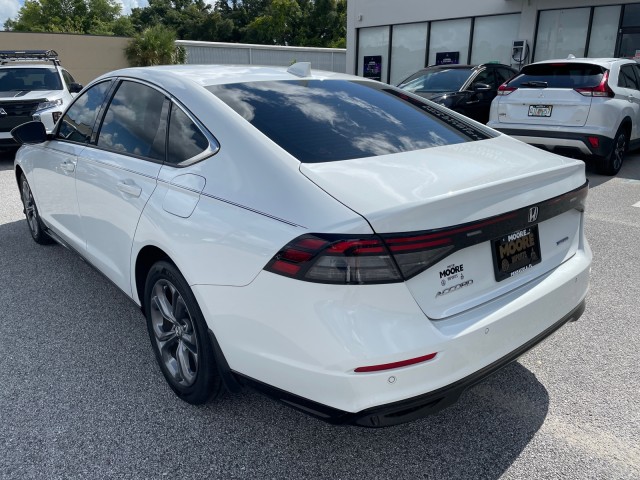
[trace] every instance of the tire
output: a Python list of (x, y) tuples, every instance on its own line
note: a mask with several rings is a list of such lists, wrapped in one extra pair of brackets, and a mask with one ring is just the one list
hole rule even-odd
[(628, 148), (628, 140), (626, 131), (621, 127), (616, 134), (613, 143), (612, 148), (608, 155), (596, 159), (596, 172), (603, 175), (613, 176), (617, 174), (621, 167)]
[(35, 242), (42, 245), (45, 245), (54, 243), (53, 239), (46, 233), (46, 229), (39, 215), (38, 209), (28, 182), (24, 174), (20, 175), (20, 185), (21, 197), (23, 205), (23, 209), (31, 235)]
[(161, 370), (171, 389), (183, 400), (194, 405), (202, 404), (220, 395), (224, 388), (217, 367), (214, 352), (203, 315), (187, 282), (174, 265), (164, 260), (153, 265), (148, 274), (145, 287), (144, 300), (148, 331), (153, 350)]

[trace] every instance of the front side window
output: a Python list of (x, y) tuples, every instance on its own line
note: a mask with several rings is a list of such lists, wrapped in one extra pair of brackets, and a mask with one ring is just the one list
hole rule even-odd
[(292, 81), (260, 82), (218, 85), (205, 87), (282, 148), (302, 162), (325, 162), (375, 156), (461, 143), (489, 138), (489, 132), (478, 129), (449, 115), (446, 111), (408, 96), (402, 91), (381, 83), (341, 80), (298, 80)]
[(62, 70), (62, 74), (67, 88), (70, 88), (70, 85), (75, 82), (75, 81), (71, 75), (66, 70)]
[(162, 93), (148, 86), (135, 82), (123, 81), (119, 86), (113, 98), (106, 111), (98, 137), (97, 146), (114, 151), (163, 161), (165, 157), (166, 115), (168, 101)]
[(171, 111), (169, 130), (168, 153), (167, 162), (173, 164), (178, 164), (199, 155), (209, 147), (209, 143), (206, 137), (181, 108), (174, 104)]
[(25, 90), (29, 91), (38, 90), (62, 90), (62, 83), (56, 70), (48, 68), (5, 68), (0, 68), (0, 92), (5, 91), (21, 91)]
[(94, 85), (81, 95), (76, 100), (63, 117), (60, 123), (60, 127), (57, 133), (58, 138), (81, 143), (88, 143), (91, 139), (94, 127), (99, 110), (103, 103), (111, 85), (112, 81), (106, 81)]

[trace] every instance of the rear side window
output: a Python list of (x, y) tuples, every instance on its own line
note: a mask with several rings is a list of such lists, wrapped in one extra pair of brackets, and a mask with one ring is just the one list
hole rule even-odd
[(211, 86), (207, 88), (274, 142), (302, 162), (315, 163), (376, 156), (448, 145), (489, 138), (489, 133), (478, 129), (425, 102), (410, 97), (401, 91), (380, 83), (340, 80), (300, 80), (296, 81), (259, 82)]
[(80, 96), (77, 99), (62, 118), (58, 132), (56, 137), (75, 142), (84, 143), (88, 143), (91, 139), (96, 118), (111, 85), (112, 81), (105, 81), (92, 86)]
[(178, 164), (194, 157), (206, 150), (209, 146), (208, 140), (186, 113), (174, 104), (172, 108), (169, 126), (169, 138), (167, 163)]
[(97, 145), (107, 149), (161, 161), (165, 159), (166, 116), (168, 101), (162, 93), (148, 86), (134, 82), (123, 81), (118, 88), (105, 114), (102, 126), (99, 133)]
[(640, 89), (634, 70), (634, 66), (630, 64), (621, 66), (619, 75), (618, 80), (618, 86), (620, 87), (638, 90)]
[(580, 88), (593, 87), (599, 85), (602, 79), (605, 69), (597, 65), (576, 63), (549, 63), (545, 64), (534, 64), (523, 67), (521, 73), (507, 84), (511, 87), (524, 88), (530, 87), (537, 88), (545, 87), (548, 88)]

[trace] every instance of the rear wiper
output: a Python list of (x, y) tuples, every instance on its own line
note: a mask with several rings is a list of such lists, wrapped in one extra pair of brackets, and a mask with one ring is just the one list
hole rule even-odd
[(546, 88), (548, 87), (548, 83), (544, 81), (526, 81), (528, 82), (524, 82), (519, 86), (523, 87), (542, 88)]

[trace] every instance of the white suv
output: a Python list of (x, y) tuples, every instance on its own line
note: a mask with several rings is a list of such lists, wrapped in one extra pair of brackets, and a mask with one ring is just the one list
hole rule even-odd
[(29, 51), (0, 51), (0, 148), (15, 149), (19, 147), (10, 134), (13, 128), (21, 124), (35, 119), (42, 121), (48, 133), (52, 131), (55, 123), (72, 100), (82, 88), (60, 64), (57, 53), (52, 50), (33, 50)]
[(488, 126), (528, 143), (561, 153), (577, 153), (595, 157), (597, 172), (608, 175), (614, 175), (620, 170), (626, 151), (639, 146), (640, 134), (638, 127), (640, 116), (640, 67), (635, 61), (623, 59), (570, 58), (533, 63), (522, 68), (520, 74), (499, 87), (498, 95), (492, 103)]

